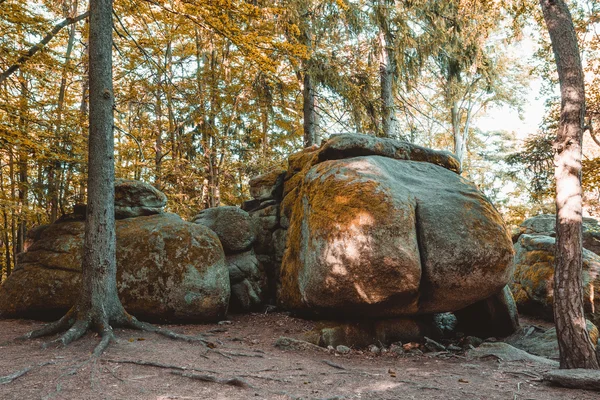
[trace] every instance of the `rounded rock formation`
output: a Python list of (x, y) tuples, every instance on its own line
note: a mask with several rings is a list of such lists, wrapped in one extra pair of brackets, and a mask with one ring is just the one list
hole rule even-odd
[[(162, 214), (151, 216), (118, 220), (116, 224), (117, 242), (117, 286), (120, 298), (126, 310), (141, 319), (164, 322), (187, 321), (211, 321), (221, 319), (226, 313), (230, 297), (229, 275), (222, 248), (216, 235), (205, 227), (184, 221), (176, 214)], [(81, 282), (81, 265), (83, 249), (84, 222), (53, 223), (46, 227), (24, 253), (19, 254), (18, 266), (0, 287), (0, 317), (29, 317), (52, 319), (64, 314), (73, 304), (79, 293)]]
[(280, 306), (311, 315), (359, 318), (387, 318), (410, 315), (454, 311), (499, 294), (512, 276), (512, 242), (500, 215), (489, 201), (474, 185), (457, 174), (459, 169), (452, 155), (400, 142), (356, 135), (339, 135), (329, 141), (320, 149), (311, 149), (290, 157), (290, 166), (284, 187), (285, 210), (280, 213), (289, 217), (285, 252), (281, 266), (281, 285), (278, 298)]

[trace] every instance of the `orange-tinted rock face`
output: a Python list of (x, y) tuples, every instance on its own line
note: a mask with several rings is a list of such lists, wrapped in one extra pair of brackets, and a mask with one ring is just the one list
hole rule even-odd
[[(553, 315), (554, 255), (555, 239), (550, 236), (522, 234), (516, 245), (515, 268), (514, 277), (511, 283), (511, 289), (520, 312), (553, 321)], [(584, 249), (583, 254), (583, 270), (584, 308), (587, 318), (598, 326), (600, 322), (600, 257), (592, 252)]]
[[(162, 321), (200, 321), (220, 319), (226, 312), (230, 295), (229, 278), (222, 247), (215, 234), (203, 226), (185, 222), (172, 213), (134, 218), (117, 221), (117, 278), (119, 295), (127, 311), (143, 319)], [(19, 266), (0, 288), (0, 316), (29, 316), (53, 318), (67, 310), (75, 302), (80, 286), (84, 222), (69, 222), (50, 225), (24, 254), (19, 255)]]
[[(390, 157), (366, 156), (324, 161), (302, 172), (304, 176), (295, 193), (287, 238), (287, 246), (281, 269), (281, 288), (278, 301), (285, 307), (316, 314), (333, 314), (359, 318), (386, 317), (457, 310), (496, 294), (506, 285), (512, 272), (512, 243), (500, 215), (484, 196), (470, 183), (448, 169), (429, 163), (397, 160)], [(285, 198), (286, 210), (290, 209), (291, 199)]]

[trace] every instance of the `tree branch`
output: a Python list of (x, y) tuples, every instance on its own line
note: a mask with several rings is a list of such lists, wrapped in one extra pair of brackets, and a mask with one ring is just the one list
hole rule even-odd
[(600, 146), (600, 141), (596, 136), (594, 131), (592, 122), (592, 118), (591, 117), (588, 119), (588, 123), (583, 129), (585, 133), (586, 130), (589, 131), (591, 137), (596, 144), (596, 145)]
[(2, 84), (9, 76), (15, 72), (27, 61), (47, 44), (57, 35), (59, 31), (65, 27), (78, 22), (90, 15), (88, 11), (78, 16), (71, 18), (67, 18), (58, 24), (38, 43), (30, 48), (25, 55), (21, 56), (18, 60), (5, 71), (0, 74), (0, 84)]

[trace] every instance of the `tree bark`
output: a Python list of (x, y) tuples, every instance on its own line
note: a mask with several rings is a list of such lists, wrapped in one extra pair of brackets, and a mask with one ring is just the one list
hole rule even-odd
[(396, 137), (398, 133), (397, 130), (397, 123), (393, 87), (395, 71), (395, 65), (394, 56), (392, 48), (393, 44), (384, 32), (382, 27), (380, 27), (379, 44), (381, 48), (380, 53), (379, 65), (380, 73), (380, 90), (381, 110), (382, 128), (384, 137)]
[(554, 293), (554, 312), (560, 355), (560, 367), (569, 369), (578, 368), (599, 369), (599, 363), (586, 327), (583, 305), (582, 274), (582, 205), (581, 174), (582, 140), (585, 110), (584, 79), (577, 41), (570, 12), (563, 0), (539, 0), (550, 36), (558, 72), (561, 91), (561, 112), (555, 147), (556, 210), (557, 208)]
[(303, 129), (304, 133), (303, 140), (304, 147), (309, 147), (315, 144), (316, 116), (315, 104), (316, 100), (313, 80), (308, 70), (304, 72), (303, 89)]
[(89, 100), (88, 189), (88, 200), (82, 268), (82, 289), (77, 305), (81, 312), (89, 313), (94, 323), (108, 323), (112, 317), (125, 313), (117, 296), (116, 277), (116, 241), (114, 211), (114, 150), (113, 109), (114, 99), (112, 81), (112, 0), (97, 0), (90, 2), (89, 49)]

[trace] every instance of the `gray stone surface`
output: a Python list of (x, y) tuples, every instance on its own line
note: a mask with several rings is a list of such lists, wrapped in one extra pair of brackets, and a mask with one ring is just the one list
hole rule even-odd
[(253, 250), (241, 253), (227, 256), (226, 260), (229, 272), (231, 287), (231, 296), (230, 309), (236, 311), (247, 311), (257, 307), (262, 303), (266, 282), (266, 277), (264, 271), (260, 268), (258, 260)]
[(152, 215), (162, 213), (167, 201), (166, 195), (149, 184), (144, 182), (134, 180), (122, 179), (115, 179), (115, 217), (118, 219)]
[[(513, 242), (517, 242), (519, 237), (523, 234), (540, 235), (555, 237), (556, 214), (542, 214), (527, 219), (520, 225), (517, 232), (513, 237)], [(600, 224), (596, 219), (590, 218), (583, 218), (583, 225), (582, 229), (583, 237), (583, 247), (588, 250), (600, 256)]]
[(440, 151), (416, 145), (408, 142), (360, 134), (341, 134), (333, 136), (318, 150), (318, 163), (322, 161), (374, 155), (400, 160), (408, 160), (425, 162), (441, 166), (455, 172), (460, 172), (460, 164), (456, 158), (452, 153), (445, 151)]
[[(545, 329), (537, 326), (525, 326), (503, 340), (505, 342), (515, 347), (536, 355), (547, 358), (557, 360), (559, 359), (559, 352), (556, 331), (554, 327)], [(586, 319), (586, 327), (593, 343), (597, 343), (599, 335), (597, 327), (590, 321)]]
[(556, 361), (530, 354), (524, 351), (502, 342), (498, 342), (492, 343), (486, 342), (474, 349), (468, 350), (466, 354), (468, 359), (476, 359), (487, 358), (491, 356), (495, 357), (501, 361), (507, 362), (518, 361), (530, 362), (551, 367), (558, 367), (558, 362)]
[(560, 370), (555, 370), (547, 371), (543, 376), (543, 380), (569, 388), (600, 391), (600, 371), (596, 370), (582, 369), (569, 369), (571, 370), (562, 369)]
[(193, 223), (204, 225), (216, 233), (221, 243), (226, 254), (231, 254), (247, 250), (251, 247), (255, 240), (256, 236), (256, 228), (254, 220), (248, 213), (237, 207), (231, 206), (224, 206), (202, 210), (197, 216), (193, 218)]

